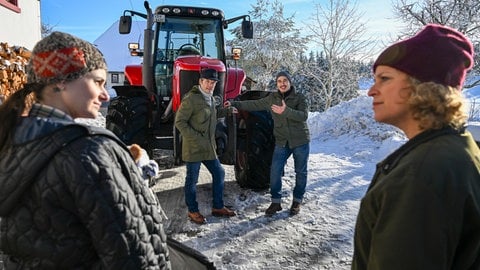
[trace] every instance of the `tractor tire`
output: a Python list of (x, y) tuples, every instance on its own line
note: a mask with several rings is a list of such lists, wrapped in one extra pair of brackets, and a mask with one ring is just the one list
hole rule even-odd
[(106, 128), (113, 132), (116, 135), (127, 145), (133, 144), (137, 144), (146, 150), (151, 154), (151, 150), (149, 146), (149, 120), (149, 115), (148, 115), (150, 103), (147, 96), (136, 96), (132, 97), (118, 96), (110, 102), (106, 118)]
[(275, 141), (273, 134), (273, 120), (269, 111), (262, 111), (250, 112), (242, 111), (238, 125), (237, 138), (236, 162), (234, 167), (236, 180), (240, 187), (256, 190), (264, 190), (269, 188), (270, 184), (270, 172), (272, 157)]

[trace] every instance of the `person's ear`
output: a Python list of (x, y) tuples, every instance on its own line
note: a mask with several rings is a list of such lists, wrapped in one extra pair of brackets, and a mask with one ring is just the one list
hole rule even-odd
[(64, 90), (65, 86), (64, 88), (64, 84), (56, 83), (53, 87), (53, 92), (58, 93)]
[(60, 91), (61, 91), (65, 90), (66, 86), (67, 85), (63, 82), (58, 82), (60, 83), (56, 83), (55, 88), (55, 90)]

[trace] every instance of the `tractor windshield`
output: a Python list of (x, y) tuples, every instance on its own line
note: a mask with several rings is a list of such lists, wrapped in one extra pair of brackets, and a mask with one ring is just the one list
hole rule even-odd
[(183, 55), (194, 54), (206, 56), (214, 58), (222, 58), (223, 48), (218, 44), (223, 44), (222, 30), (222, 25), (220, 19), (204, 18), (174, 17), (166, 17), (165, 22), (160, 24), (159, 29), (157, 45), (157, 60), (174, 61), (176, 57)]
[(173, 73), (173, 63), (179, 56), (190, 55), (200, 55), (220, 59), (224, 59), (222, 28), (222, 23), (220, 19), (216, 18), (175, 17), (166, 16), (165, 21), (156, 25), (157, 33), (157, 37), (155, 42), (154, 59), (155, 87), (160, 97), (170, 97), (171, 80)]

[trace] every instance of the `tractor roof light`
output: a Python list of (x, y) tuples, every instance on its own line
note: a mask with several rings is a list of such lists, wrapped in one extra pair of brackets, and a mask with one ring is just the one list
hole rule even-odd
[(139, 43), (128, 43), (128, 46), (129, 50), (138, 50), (139, 48)]
[(239, 60), (241, 56), (242, 50), (242, 48), (240, 47), (233, 47), (232, 50), (232, 56), (233, 60)]
[(139, 50), (139, 43), (128, 43), (128, 46), (130, 53), (131, 56), (143, 56), (143, 52)]

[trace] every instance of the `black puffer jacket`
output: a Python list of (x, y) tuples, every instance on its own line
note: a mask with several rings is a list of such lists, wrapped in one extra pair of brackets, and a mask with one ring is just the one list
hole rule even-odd
[[(161, 209), (154, 195), (142, 181), (141, 175), (126, 147), (111, 133), (103, 129), (88, 128), (66, 121), (28, 117), (24, 119), (16, 132), (14, 145), (0, 154), (0, 212), (1, 220), (0, 249), (9, 256), (5, 267), (20, 269), (171, 269), (166, 243), (166, 235), (163, 231)], [(65, 136), (65, 130), (74, 128), (85, 135), (71, 142), (50, 158), (51, 153)]]

